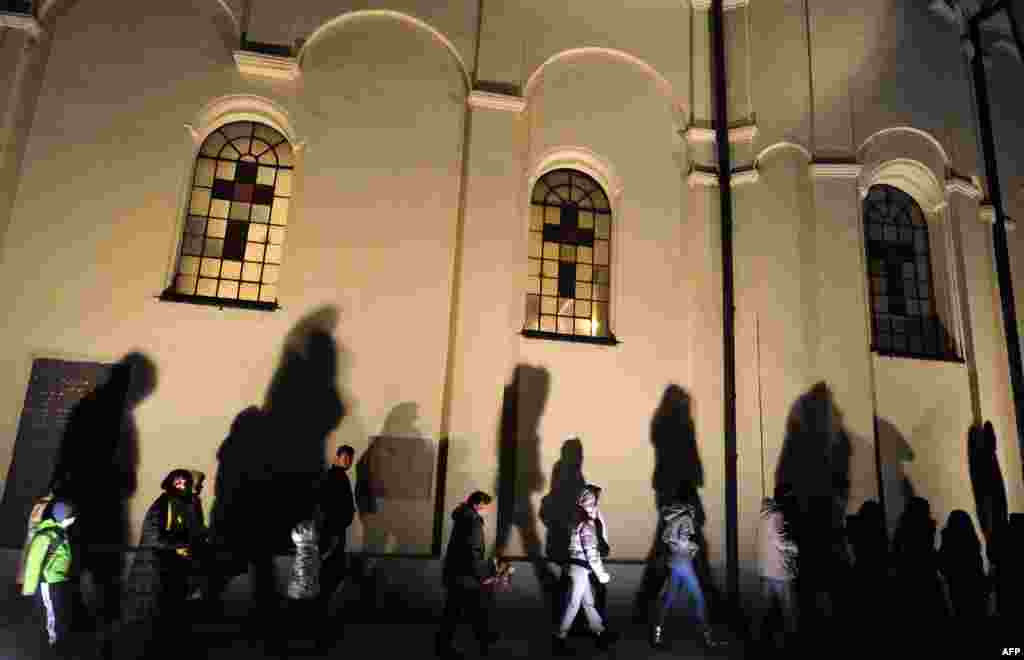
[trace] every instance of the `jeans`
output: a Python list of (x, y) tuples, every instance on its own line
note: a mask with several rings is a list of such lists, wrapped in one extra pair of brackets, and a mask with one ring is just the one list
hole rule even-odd
[(704, 595), (693, 565), (691, 560), (674, 560), (670, 567), (669, 573), (655, 620), (656, 625), (663, 625), (668, 613), (677, 599), (687, 592), (692, 596), (695, 602), (695, 615), (701, 624), (707, 624), (707, 615)]
[(582, 607), (591, 631), (599, 636), (604, 630), (604, 624), (595, 606), (593, 590), (591, 586), (589, 569), (571, 563), (568, 567), (570, 586), (565, 608), (559, 627), (558, 636), (562, 638), (566, 637), (581, 607)]

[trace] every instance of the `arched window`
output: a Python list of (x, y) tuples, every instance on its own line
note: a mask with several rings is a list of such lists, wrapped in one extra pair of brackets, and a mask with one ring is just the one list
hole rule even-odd
[(614, 337), (609, 326), (611, 272), (610, 248), (612, 215), (606, 193), (593, 178), (577, 170), (558, 169), (548, 172), (537, 181), (532, 192), (530, 214), (529, 267), (527, 284), (524, 335), (613, 343)]
[(872, 350), (883, 354), (927, 358), (955, 358), (954, 341), (942, 323), (936, 307), (931, 264), (927, 221), (921, 209), (910, 195), (892, 186), (880, 184), (871, 187), (864, 201), (864, 219), (872, 316)]
[(285, 137), (269, 126), (249, 121), (227, 123), (211, 132), (199, 149), (192, 177), (187, 213), (175, 277), (164, 298), (189, 302), (270, 309), (277, 307), (277, 286), (280, 274), (281, 254), (288, 217), (293, 175), (293, 150)]

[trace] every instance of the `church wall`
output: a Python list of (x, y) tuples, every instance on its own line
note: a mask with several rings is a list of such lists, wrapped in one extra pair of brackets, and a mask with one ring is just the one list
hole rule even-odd
[[(113, 360), (136, 346), (154, 359), (160, 372), (157, 391), (137, 412), (141, 439), (140, 489), (132, 505), (136, 523), (158, 491), (159, 480), (171, 466), (188, 465), (215, 474), (215, 453), (235, 414), (247, 405), (261, 402), (287, 331), (302, 317), (320, 305), (336, 305), (340, 312), (339, 343), (344, 352), (340, 379), (351, 413), (328, 444), (351, 443), (361, 455), (372, 435), (385, 433), (434, 439), (438, 431), (448, 336), (450, 277), (465, 89), (462, 77), (448, 52), (428, 36), (397, 22), (373, 19), (321, 41), (309, 53), (309, 71), (299, 84), (242, 79), (207, 17), (188, 5), (154, 16), (152, 6), (126, 12), (122, 4), (95, 2), (74, 9), (62, 20), (36, 120), (22, 190), (3, 262), (6, 298), (20, 314), (5, 328), (4, 437), (13, 439), (33, 353)], [(279, 311), (270, 313), (157, 302), (155, 298), (167, 283), (181, 225), (180, 209), (195, 147), (181, 123), (193, 122), (207, 102), (231, 93), (257, 93), (284, 106), (308, 148), (299, 165), (283, 260)], [(429, 551), (430, 519), (411, 536), (381, 540), (409, 551)], [(348, 51), (358, 66), (340, 67), (338, 53)], [(180, 34), (193, 35), (188, 48), (180, 48)], [(125, 58), (132, 51), (146, 53), (146, 58)]]
[[(613, 197), (612, 292), (612, 329), (622, 344), (610, 347), (526, 339), (518, 340), (521, 361), (547, 369), (551, 378), (549, 398), (538, 428), (545, 477), (559, 456), (564, 441), (577, 434), (582, 440), (584, 453), (583, 472), (587, 480), (606, 487), (603, 505), (613, 529), (632, 531), (615, 535), (615, 556), (634, 559), (646, 556), (656, 520), (651, 482), (654, 458), (650, 435), (650, 421), (668, 384), (676, 383), (689, 392), (710, 375), (698, 372), (688, 378), (689, 330), (693, 299), (686, 282), (704, 277), (701, 269), (681, 258), (693, 238), (685, 233), (687, 191), (678, 162), (680, 145), (672, 139), (672, 121), (665, 98), (651, 81), (631, 64), (604, 56), (561, 63), (546, 74), (530, 104), (529, 162), (537, 163), (544, 154), (563, 146), (584, 147), (612, 168), (623, 189), (617, 202)], [(697, 434), (706, 480), (702, 495), (711, 526), (718, 530), (723, 522), (721, 445), (718, 437)], [(715, 415), (713, 402), (694, 396), (694, 419)], [(526, 244), (521, 243), (525, 263)]]
[(960, 364), (874, 356), (878, 402), (879, 451), (890, 534), (894, 531), (909, 496), (920, 496), (929, 500), (933, 517), (940, 528), (944, 526), (951, 510), (963, 509), (974, 515), (975, 511), (967, 460), (967, 430), (971, 425), (970, 396), (966, 367)]
[[(301, 47), (301, 79), (279, 83), (239, 75), (208, 2), (134, 6), (89, 0), (60, 17), (8, 234), (0, 244), (0, 299), (17, 312), (0, 332), (0, 465), (8, 464), (33, 355), (110, 360), (139, 347), (159, 365), (159, 388), (138, 412), (143, 454), (133, 517), (140, 519), (167, 468), (186, 464), (215, 474), (215, 452), (237, 411), (262, 400), (287, 331), (321, 304), (337, 306), (347, 417), (327, 444), (352, 444), (360, 457), (376, 434), (395, 435), (436, 446), (442, 436), (450, 440), (443, 507), (445, 538), (451, 508), (475, 488), (497, 493), (503, 395), (518, 364), (546, 371), (550, 388), (538, 423), (519, 418), (518, 440), (537, 434), (536, 469), (515, 478), (537, 512), (566, 439), (581, 436), (586, 480), (603, 485), (615, 559), (640, 559), (648, 552), (655, 523), (650, 422), (667, 385), (677, 383), (690, 395), (705, 478), (702, 494), (712, 566), (720, 577), (725, 561), (720, 224), (717, 188), (686, 185), (691, 162), (711, 153), (709, 143), (689, 151), (678, 130), (711, 119), (707, 13), (676, 3), (640, 11), (598, 3), (517, 3), (515, 7), (472, 3), (311, 3), (299, 17), (287, 3), (253, 2), (249, 39)], [(898, 514), (903, 476), (930, 501), (940, 524), (954, 507), (973, 511), (962, 448), (975, 411), (995, 423), (1012, 512), (1024, 505), (989, 227), (977, 219), (977, 201), (949, 195), (960, 246), (973, 365), (872, 357), (857, 180), (814, 177), (806, 153), (778, 142), (802, 144), (815, 157), (872, 165), (899, 157), (921, 161), (944, 186), (948, 171), (979, 175), (968, 84), (955, 38), (944, 50), (945, 27), (923, 10), (887, 0), (852, 9), (812, 0), (807, 18), (787, 0), (763, 0), (729, 13), (731, 120), (756, 119), (757, 137), (735, 151), (738, 165), (757, 160), (758, 182), (734, 186), (740, 558), (745, 584), (752, 585), (758, 505), (770, 489), (791, 405), (817, 380), (831, 385), (853, 441), (851, 510), (877, 495), (873, 418), (886, 423), (882, 443), (904, 439), (914, 459), (883, 445), (883, 480), (890, 518)], [(281, 310), (272, 313), (165, 303), (154, 300), (169, 280), (195, 144), (185, 129), (212, 100), (231, 94), (258, 94), (284, 109), (303, 148), (282, 267)], [(622, 188), (614, 200), (612, 327), (621, 344), (611, 347), (523, 338), (529, 182), (546, 155), (571, 147), (591, 154)], [(429, 552), (435, 506), (430, 500), (383, 500), (377, 512), (356, 521), (350, 547), (380, 552)], [(476, 68), (479, 80), (520, 89), (527, 106), (522, 113), (466, 106), (465, 77)], [(997, 142), (1016, 146), (1011, 98), (1000, 100)], [(1009, 234), (1017, 283), (1024, 246), (1019, 231)], [(1012, 216), (1024, 201), (1015, 182), (1005, 191)], [(886, 131), (903, 125), (928, 132), (950, 158), (919, 133)], [(528, 550), (514, 530), (508, 554)]]

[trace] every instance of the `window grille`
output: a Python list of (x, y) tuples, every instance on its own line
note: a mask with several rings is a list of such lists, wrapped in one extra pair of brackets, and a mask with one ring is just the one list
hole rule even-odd
[(547, 173), (537, 181), (532, 192), (530, 212), (529, 264), (527, 283), (524, 335), (601, 343), (616, 343), (609, 324), (611, 273), (611, 228), (612, 214), (606, 194), (593, 178), (577, 170), (557, 169)]
[(882, 354), (923, 358), (956, 359), (955, 343), (937, 314), (930, 259), (930, 249), (927, 222), (921, 209), (909, 194), (891, 186), (877, 185), (871, 188), (864, 202), (864, 214), (872, 315), (872, 350)]
[(287, 225), (293, 181), (293, 151), (287, 140), (275, 129), (255, 122), (241, 121), (227, 124), (213, 131), (202, 144), (195, 162), (186, 219), (175, 279), (162, 298), (195, 303), (272, 309), (277, 307), (277, 288), (280, 275), (282, 249)]

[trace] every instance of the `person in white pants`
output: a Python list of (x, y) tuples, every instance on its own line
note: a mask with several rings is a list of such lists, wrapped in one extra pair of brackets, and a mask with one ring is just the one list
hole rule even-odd
[(604, 567), (599, 548), (599, 534), (597, 529), (598, 501), (601, 489), (592, 485), (586, 485), (577, 500), (576, 522), (572, 527), (569, 542), (569, 559), (566, 568), (570, 581), (570, 589), (559, 627), (554, 639), (554, 651), (557, 656), (570, 654), (566, 641), (570, 628), (582, 606), (589, 626), (601, 648), (608, 648), (614, 641), (614, 636), (606, 627), (595, 606), (590, 577), (592, 571), (601, 584), (607, 584), (612, 577)]

